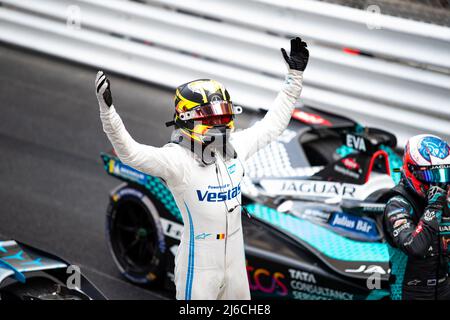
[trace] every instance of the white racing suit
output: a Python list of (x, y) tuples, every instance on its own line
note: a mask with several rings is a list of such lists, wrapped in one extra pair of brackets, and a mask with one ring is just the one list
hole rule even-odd
[(283, 87), (264, 118), (248, 129), (231, 134), (230, 141), (238, 157), (226, 161), (218, 155), (215, 164), (205, 166), (195, 160), (191, 151), (177, 144), (170, 143), (160, 148), (139, 144), (128, 133), (113, 105), (109, 109), (99, 108), (104, 130), (122, 162), (142, 172), (165, 180), (181, 212), (184, 224), (184, 229), (175, 260), (176, 299), (250, 299), (249, 285), (247, 277), (241, 218), (241, 193), (240, 184), (244, 174), (243, 162), (257, 151), (276, 139), (287, 127), (296, 101), (300, 95), (302, 87), (302, 71), (289, 70)]

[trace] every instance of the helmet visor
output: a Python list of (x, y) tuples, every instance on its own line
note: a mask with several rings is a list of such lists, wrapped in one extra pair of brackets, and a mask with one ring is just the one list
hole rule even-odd
[(414, 176), (420, 181), (432, 184), (433, 183), (450, 183), (450, 167), (430, 167), (422, 169), (420, 168), (414, 171), (413, 172)]
[(229, 116), (233, 115), (233, 104), (228, 101), (219, 101), (217, 102), (212, 102), (208, 104), (197, 107), (192, 110), (192, 118), (193, 120), (212, 117), (215, 116), (225, 116), (225, 115)]
[(233, 119), (232, 115), (222, 115), (218, 116), (212, 116), (195, 120), (193, 121), (201, 121), (203, 125), (213, 126), (216, 125), (226, 125), (230, 123)]
[(229, 101), (216, 101), (218, 102), (213, 102), (203, 105), (196, 107), (193, 109), (179, 114), (180, 119), (184, 121), (191, 120), (197, 121), (195, 120), (205, 121), (204, 125), (205, 124), (210, 124), (207, 122), (211, 122), (211, 124), (222, 124), (230, 122), (236, 112), (233, 104)]

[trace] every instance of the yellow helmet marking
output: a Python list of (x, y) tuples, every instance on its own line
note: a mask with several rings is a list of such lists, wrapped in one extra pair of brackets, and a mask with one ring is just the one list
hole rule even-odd
[(180, 91), (177, 88), (175, 98), (173, 99), (179, 98), (180, 100), (177, 105), (176, 108), (177, 110), (181, 111), (185, 110), (182, 108), (185, 107), (187, 111), (199, 105), (198, 103), (187, 99), (181, 95)]
[(180, 131), (185, 135), (188, 137), (193, 139), (197, 141), (202, 143), (203, 142), (198, 136), (195, 132), (192, 132), (192, 133), (189, 131), (181, 128)]
[(194, 92), (198, 93), (202, 95), (203, 103), (205, 103), (209, 100), (207, 100), (206, 92), (204, 87), (209, 85), (209, 81), (199, 80), (199, 81), (195, 81), (188, 84), (189, 89)]

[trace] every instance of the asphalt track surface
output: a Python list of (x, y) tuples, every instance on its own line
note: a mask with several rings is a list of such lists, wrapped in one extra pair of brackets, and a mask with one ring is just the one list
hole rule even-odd
[[(0, 237), (19, 240), (55, 254), (80, 267), (92, 282), (110, 299), (163, 299), (163, 293), (155, 292), (130, 284), (120, 276), (108, 251), (105, 228), (105, 215), (109, 191), (120, 183), (104, 172), (99, 153), (112, 149), (102, 130), (94, 91), (94, 82), (97, 70), (31, 52), (0, 44)], [(168, 141), (171, 130), (163, 124), (172, 117), (172, 91), (115, 75), (110, 75), (114, 104), (129, 131), (137, 141), (161, 147)], [(254, 115), (244, 113), (238, 121), (244, 127)]]

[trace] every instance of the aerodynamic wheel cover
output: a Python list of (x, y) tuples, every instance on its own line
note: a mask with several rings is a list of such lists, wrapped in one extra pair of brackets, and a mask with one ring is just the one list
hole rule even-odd
[[(126, 200), (118, 208), (118, 212), (112, 226), (112, 233), (117, 240), (116, 249), (117, 256), (122, 259), (121, 263), (126, 271), (132, 273), (140, 273), (148, 269), (153, 257), (157, 240), (154, 235), (155, 225), (148, 217), (146, 210), (143, 206), (132, 200)], [(121, 206), (126, 207), (121, 209)]]

